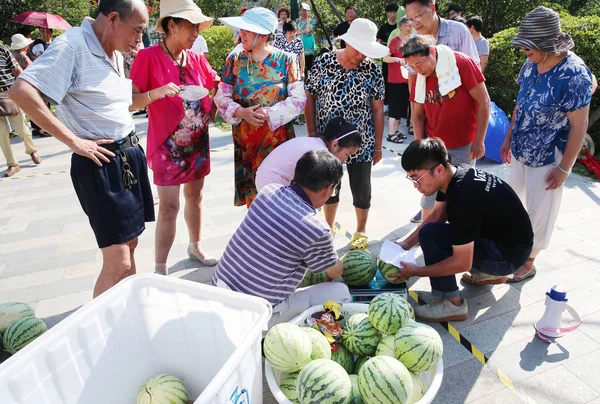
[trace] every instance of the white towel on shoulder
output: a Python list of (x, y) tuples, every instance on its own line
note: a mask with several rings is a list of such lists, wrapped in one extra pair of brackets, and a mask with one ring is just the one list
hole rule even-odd
[[(438, 84), (441, 95), (444, 96), (462, 85), (460, 76), (456, 62), (456, 58), (452, 49), (444, 45), (437, 45), (436, 48), (437, 53), (436, 74), (438, 78)], [(426, 77), (418, 73), (415, 88), (415, 102), (423, 104), (425, 103), (426, 93)]]

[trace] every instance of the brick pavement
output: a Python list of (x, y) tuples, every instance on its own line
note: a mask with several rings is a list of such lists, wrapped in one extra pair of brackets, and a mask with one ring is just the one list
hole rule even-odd
[[(540, 403), (600, 403), (599, 371), (597, 365), (600, 359), (600, 184), (573, 174), (567, 181), (561, 210), (551, 248), (542, 252), (537, 262), (538, 276), (522, 284), (477, 288), (461, 285), (462, 293), (469, 299), (470, 319), (454, 324), (456, 328), (505, 372), (532, 401)], [(18, 139), (13, 139), (15, 153), (21, 161), (22, 169), (15, 180), (0, 180), (0, 302), (19, 301), (29, 302), (39, 315), (51, 326), (91, 299), (92, 286), (100, 268), (100, 259), (91, 230), (75, 196), (68, 173), (62, 173), (23, 178), (28, 175), (69, 170), (71, 153), (53, 138), (34, 139), (44, 161), (37, 167), (31, 163)], [(230, 133), (213, 128), (211, 132), (212, 171), (206, 181), (203, 238), (204, 249), (220, 257), (228, 240), (245, 214), (245, 208), (233, 207), (233, 157)], [(402, 237), (412, 226), (408, 220), (416, 212), (420, 195), (404, 177), (398, 156), (384, 150), (384, 160), (373, 169), (373, 205), (369, 220), (370, 249), (377, 254), (382, 240)], [(445, 376), (436, 403), (490, 403), (519, 402), (518, 398), (503, 385), (489, 368), (484, 367), (444, 330), (439, 327), (444, 343)], [(557, 283), (569, 289), (570, 302), (584, 317), (584, 325), (555, 344), (547, 345), (535, 338), (532, 325), (542, 314), (544, 307), (544, 292)], [(167, 262), (173, 276), (199, 282), (209, 282), (214, 269), (199, 267), (186, 256), (187, 233), (181, 212), (175, 243)], [(154, 224), (149, 224), (140, 241), (137, 255), (139, 272), (151, 272), (153, 268)], [(351, 231), (356, 224), (346, 179), (342, 190), (338, 221)], [(484, 160), (479, 166), (505, 179), (507, 167)], [(428, 280), (418, 279), (412, 286), (426, 301), (431, 298)], [(349, 242), (341, 235), (334, 241), (342, 254)], [(146, 119), (136, 119), (139, 134), (145, 135)], [(405, 146), (385, 142), (388, 147), (401, 152)], [(265, 390), (265, 403), (274, 403), (272, 396)], [(297, 127), (299, 134), (305, 133), (304, 128)], [(7, 168), (0, 164), (0, 173)]]

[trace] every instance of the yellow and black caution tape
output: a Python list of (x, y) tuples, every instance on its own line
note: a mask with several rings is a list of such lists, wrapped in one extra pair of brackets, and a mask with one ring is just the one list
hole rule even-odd
[(70, 171), (68, 170), (62, 170), (60, 171), (55, 171), (42, 173), (23, 175), (25, 176), (20, 176), (4, 177), (0, 178), (0, 181), (15, 180), (33, 178), (41, 177), (45, 176), (61, 174), (67, 173)]
[[(487, 366), (493, 373), (497, 375), (501, 382), (526, 403), (536, 403), (522, 392), (516, 389), (513, 381), (499, 368), (480, 350), (476, 347), (451, 324), (448, 322), (441, 322), (440, 324), (451, 336), (471, 353), (483, 366)], [(408, 292), (409, 296), (419, 305), (423, 305), (427, 304), (418, 294), (416, 291), (409, 289)], [(347, 238), (351, 240), (352, 236), (346, 229), (337, 222), (335, 222), (335, 227), (344, 234)], [(389, 150), (397, 154), (402, 155), (394, 151)]]
[(398, 156), (402, 157), (402, 153), (400, 153), (391, 149), (386, 146), (382, 146), (382, 150), (383, 149), (387, 151), (397, 155)]

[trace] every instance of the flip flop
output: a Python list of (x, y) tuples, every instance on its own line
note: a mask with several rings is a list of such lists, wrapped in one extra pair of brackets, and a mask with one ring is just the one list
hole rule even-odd
[(358, 249), (365, 250), (367, 249), (368, 237), (365, 233), (359, 232), (354, 233), (354, 234), (350, 243), (350, 250), (354, 250)]
[(535, 276), (536, 272), (536, 269), (534, 265), (529, 271), (521, 275), (520, 276), (516, 275), (509, 276), (506, 282), (514, 283), (523, 281), (524, 280)]

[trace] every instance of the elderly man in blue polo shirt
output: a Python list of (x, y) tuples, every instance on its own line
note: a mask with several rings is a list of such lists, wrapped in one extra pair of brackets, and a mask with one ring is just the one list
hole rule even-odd
[[(129, 111), (130, 106), (145, 105), (146, 94), (132, 95), (132, 84), (125, 78), (122, 54), (136, 49), (148, 24), (147, 10), (142, 0), (102, 0), (99, 5), (99, 14), (96, 20), (85, 19), (80, 27), (71, 29), (56, 39), (26, 72), (20, 75), (8, 94), (27, 114), (37, 124), (73, 150), (71, 175), (75, 190), (85, 213), (88, 217), (103, 256), (102, 270), (94, 288), (94, 298), (124, 278), (136, 272), (134, 253), (139, 235), (144, 231), (146, 222), (155, 220), (153, 202), (144, 153), (134, 132), (134, 125)], [(46, 105), (45, 100), (55, 104), (58, 118), (53, 115)]]
[(343, 270), (343, 264), (335, 250), (330, 227), (318, 211), (332, 195), (341, 180), (343, 172), (341, 162), (327, 150), (309, 151), (297, 162), (293, 182), (289, 187), (271, 183), (263, 187), (227, 246), (213, 279), (214, 285), (267, 299), (274, 306), (270, 325), (291, 320), (309, 307), (324, 304), (328, 299), (340, 303), (351, 302), (351, 297), (347, 286), (340, 282), (328, 282), (304, 288), (297, 289), (307, 270), (317, 273), (325, 272), (329, 280), (341, 277)]

